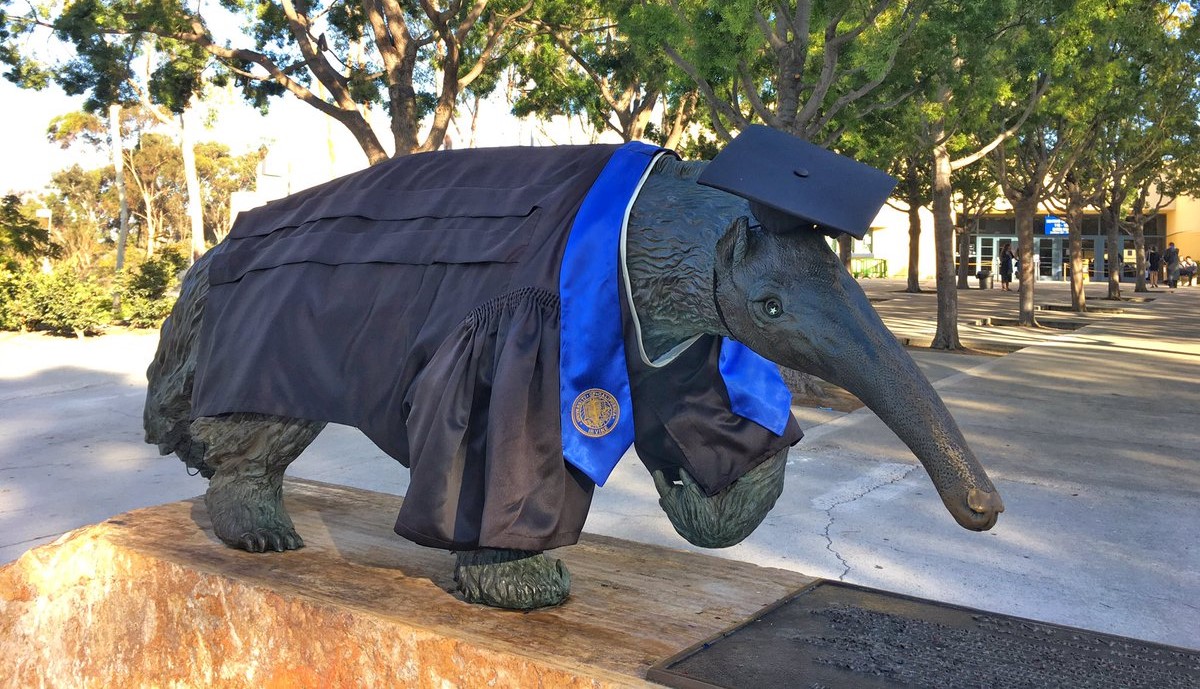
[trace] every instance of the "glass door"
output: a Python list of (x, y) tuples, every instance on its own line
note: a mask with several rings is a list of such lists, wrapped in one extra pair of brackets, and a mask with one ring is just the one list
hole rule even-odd
[(1016, 253), (1016, 237), (1010, 236), (988, 236), (977, 238), (977, 252), (979, 269), (988, 269), (994, 274), (998, 274), (1000, 267), (999, 257), (1001, 249), (1006, 243), (1011, 244)]
[(1041, 280), (1046, 279), (1063, 280), (1062, 261), (1062, 245), (1063, 241), (1061, 237), (1035, 237), (1037, 250), (1034, 255), (1036, 279)]

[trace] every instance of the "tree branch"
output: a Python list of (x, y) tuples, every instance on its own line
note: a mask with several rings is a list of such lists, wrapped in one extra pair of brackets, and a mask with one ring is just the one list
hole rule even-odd
[(709, 109), (712, 116), (712, 124), (715, 132), (725, 141), (732, 139), (732, 135), (720, 120), (722, 115), (728, 118), (739, 128), (746, 128), (750, 123), (742, 114), (736, 111), (725, 101), (717, 97), (708, 81), (699, 72), (697, 68), (685, 59), (671, 46), (663, 44), (662, 48), (669, 58), (695, 82)]
[(527, 0), (523, 6), (511, 14), (506, 16), (496, 24), (495, 20), (489, 24), (490, 32), (484, 47), (481, 51), (480, 55), (470, 69), (458, 79), (458, 90), (466, 88), (483, 72), (489, 62), (494, 58), (493, 53), (510, 26), (533, 7), (534, 0)]
[(737, 71), (739, 80), (750, 101), (753, 112), (765, 123), (773, 127), (778, 127), (779, 119), (766, 105), (758, 94), (757, 90), (750, 77), (748, 67), (744, 60), (739, 60)]
[(1033, 111), (1048, 87), (1050, 80), (1048, 76), (1039, 77), (1037, 86), (1033, 92), (1024, 110), (1016, 122), (999, 134), (991, 141), (974, 153), (959, 159), (951, 161), (950, 165), (952, 171), (965, 167), (977, 161), (985, 156), (1020, 129)]
[(788, 43), (783, 35), (779, 31), (777, 26), (772, 26), (770, 22), (765, 18), (756, 6), (753, 11), (755, 21), (761, 32), (767, 40), (769, 46), (777, 53), (788, 48)]
[(293, 0), (283, 0), (281, 4), (288, 21), (289, 27), (305, 61), (312, 73), (329, 91), (332, 98), (343, 108), (355, 108), (356, 106), (346, 86), (346, 78), (329, 64), (322, 52), (318, 51), (312, 40), (310, 27), (307, 17), (297, 12)]
[[(827, 40), (825, 49), (829, 50), (832, 45), (840, 50), (841, 46), (853, 40), (863, 33), (867, 28), (874, 27), (877, 18), (894, 0), (879, 0), (857, 26), (844, 33), (835, 35), (832, 39)], [(833, 27), (836, 33), (836, 27), (840, 22), (845, 13), (845, 7), (843, 10), (833, 17), (827, 27)]]

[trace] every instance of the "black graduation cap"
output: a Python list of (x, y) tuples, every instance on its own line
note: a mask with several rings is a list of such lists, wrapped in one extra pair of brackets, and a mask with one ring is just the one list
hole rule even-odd
[(705, 168), (697, 182), (749, 199), (754, 216), (769, 230), (784, 231), (813, 227), (832, 235), (846, 233), (861, 239), (898, 181), (880, 170), (827, 150), (779, 130), (759, 125), (752, 125), (735, 137)]

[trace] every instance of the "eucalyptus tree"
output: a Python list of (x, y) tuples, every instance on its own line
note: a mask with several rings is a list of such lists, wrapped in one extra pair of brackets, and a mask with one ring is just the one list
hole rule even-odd
[[(959, 168), (952, 176), (954, 195), (958, 210), (957, 215), (958, 254), (959, 258), (957, 277), (957, 289), (970, 289), (970, 242), (973, 228), (978, 228), (978, 223), (983, 216), (994, 208), (996, 201), (1000, 196), (1000, 191), (990, 170), (985, 165), (971, 165)], [(991, 270), (991, 266), (978, 265), (978, 270)]]
[[(193, 47), (160, 38), (157, 46), (147, 43), (143, 45), (146, 68), (140, 79), (129, 76), (129, 85), (137, 94), (141, 108), (175, 136), (182, 158), (186, 205), (190, 228), (190, 262), (194, 263), (206, 250), (203, 219), (203, 203), (196, 163), (194, 132), (196, 128), (195, 111), (200, 99), (200, 80), (207, 63), (206, 57)], [(172, 50), (172, 54), (163, 54), (163, 48)], [(150, 66), (157, 66), (150, 74)]]
[(40, 220), (24, 211), (19, 195), (10, 194), (0, 198), (0, 270), (16, 270), (20, 261), (38, 258), (55, 254), (59, 250), (52, 241), (48, 229), (41, 227)]
[(1005, 198), (1012, 206), (1015, 218), (1019, 267), (1018, 325), (1036, 327), (1035, 291), (1039, 270), (1040, 247), (1035, 244), (1034, 221), (1039, 208), (1057, 192), (1082, 158), (1094, 149), (1108, 65), (1107, 42), (1113, 31), (1112, 16), (1123, 9), (1107, 0), (1052, 0), (1045, 7), (1045, 12), (1017, 46), (1018, 53), (1036, 66), (1046, 88), (1037, 112), (1025, 122), (1017, 133), (1000, 144), (992, 153), (991, 160), (994, 173)]
[(1037, 106), (1046, 84), (1038, 52), (1026, 48), (1047, 14), (1046, 2), (1019, 3), (1014, 1), (989, 2), (974, 0), (960, 3), (940, 3), (932, 5), (913, 45), (922, 48), (919, 56), (907, 59), (914, 66), (913, 81), (921, 86), (916, 97), (921, 118), (914, 134), (926, 153), (930, 168), (937, 279), (937, 320), (932, 349), (962, 349), (958, 331), (958, 314), (952, 174), (980, 161), (1020, 127)]
[(52, 174), (47, 193), (41, 197), (42, 202), (51, 212), (52, 223), (51, 232), (53, 239), (62, 249), (61, 260), (69, 265), (82, 276), (92, 271), (98, 258), (107, 251), (104, 244), (113, 229), (119, 230), (119, 224), (114, 228), (112, 221), (119, 220), (114, 173), (111, 167), (88, 169), (76, 164)]
[(1137, 259), (1137, 291), (1144, 291), (1145, 256), (1144, 223), (1162, 210), (1176, 193), (1197, 191), (1196, 174), (1199, 138), (1200, 98), (1195, 76), (1200, 69), (1200, 27), (1191, 8), (1175, 3), (1133, 3), (1121, 19), (1118, 36), (1114, 38), (1113, 78), (1104, 98), (1104, 116), (1095, 153), (1094, 174), (1085, 183), (1100, 209), (1108, 246), (1108, 299), (1120, 299), (1120, 255), (1114, 248), (1119, 244), (1121, 231), (1133, 236)]
[[(117, 240), (115, 268), (119, 274), (124, 268), (131, 218), (124, 163), (125, 157), (125, 139), (130, 129), (126, 126), (131, 119), (136, 119), (136, 114), (124, 109), (117, 100), (107, 103), (107, 118), (103, 119), (93, 111), (104, 109), (104, 101), (89, 99), (85, 104), (85, 111), (65, 114), (52, 119), (48, 126), (47, 138), (65, 148), (79, 142), (98, 149), (104, 147), (108, 149), (113, 166), (114, 179), (113, 188), (116, 194), (118, 207), (117, 224)], [(114, 293), (113, 302), (115, 308), (119, 307), (120, 293)], [(64, 78), (70, 78), (70, 72), (64, 72)]]
[[(652, 134), (670, 147), (677, 144), (695, 109), (695, 88), (658, 47), (631, 39), (621, 27), (637, 3), (633, 0), (542, 0), (518, 22), (529, 34), (527, 41), (509, 54), (519, 88), (512, 109), (517, 116), (535, 115), (545, 118), (561, 115), (580, 115), (597, 130), (610, 130), (626, 141), (649, 138)], [(664, 118), (656, 128), (651, 119), (658, 111)]]
[[(140, 103), (143, 110), (176, 129), (186, 168), (188, 206), (191, 217), (193, 241), (193, 259), (203, 252), (203, 233), (199, 188), (194, 167), (194, 155), (183, 115), (199, 83), (208, 58), (196, 47), (165, 39), (144, 42), (137, 34), (112, 33), (105, 31), (94, 5), (83, 1), (47, 9), (31, 6), (30, 14), (14, 21), (18, 36), (29, 38), (39, 29), (53, 29), (53, 36), (73, 49), (66, 58), (47, 47), (38, 52), (27, 51), (11, 61), (26, 70), (12, 69), (9, 74), (20, 85), (36, 89), (53, 79), (70, 95), (85, 95), (84, 111), (90, 113), (108, 111), (109, 140), (116, 178), (116, 186), (122, 209), (122, 220), (117, 251), (117, 271), (123, 269), (129, 214), (126, 194), (122, 122), (122, 108)], [(33, 74), (38, 76), (21, 78), (20, 74)]]
[(215, 244), (224, 239), (231, 226), (231, 197), (234, 192), (254, 189), (258, 167), (268, 151), (264, 148), (237, 155), (226, 144), (209, 141), (198, 143), (195, 148), (198, 179), (200, 185), (205, 235), (206, 241)]
[[(81, 36), (76, 46), (94, 43), (125, 44), (105, 37), (125, 37), (134, 42), (154, 38), (180, 45), (215, 62), (217, 68), (203, 79), (236, 82), (246, 100), (265, 109), (271, 97), (287, 94), (336, 120), (350, 132), (372, 165), (387, 159), (390, 155), (368, 120), (368, 109), (381, 105), (386, 111), (395, 155), (438, 149), (442, 145), (461, 93), (495, 70), (513, 35), (515, 22), (531, 9), (534, 0), (461, 0), (401, 2), (390, 0), (363, 0), (352, 2), (227, 0), (190, 2), (178, 0), (69, 0), (56, 14), (45, 14), (33, 6), (18, 16), (10, 12), (0, 19), (0, 40), (10, 53), (0, 53), (15, 69), (30, 69), (15, 46), (21, 32), (38, 23)], [(198, 84), (176, 94), (180, 98), (197, 90)]]
[(896, 196), (903, 200), (909, 227), (909, 243), (906, 291), (912, 293), (922, 292), (919, 281), (921, 224), (920, 210), (928, 204), (931, 197), (931, 189), (929, 177), (929, 169), (923, 157), (914, 152), (904, 156), (898, 160), (898, 165), (892, 169), (899, 180)]
[(1011, 205), (1015, 216), (1019, 266), (1018, 325), (1037, 327), (1034, 305), (1036, 281), (1038, 277), (1034, 228), (1034, 221), (1040, 205), (1050, 197), (1052, 191), (1060, 186), (1062, 179), (1074, 168), (1076, 160), (1091, 145), (1095, 134), (1090, 122), (1073, 122), (1061, 114), (1047, 113), (1033, 118), (1018, 134), (1005, 142), (993, 152), (994, 172), (1004, 196)]
[[(129, 198), (129, 212), (133, 219), (132, 246), (141, 246), (148, 256), (154, 253), (157, 241), (176, 242), (191, 235), (182, 152), (169, 135), (161, 133), (162, 125), (142, 110), (130, 108), (123, 110), (122, 130), (126, 132), (122, 168), (126, 171), (132, 193)], [(56, 193), (49, 204), (57, 219), (56, 226), (60, 232), (69, 232), (78, 238), (80, 246), (90, 245), (85, 236), (104, 236), (117, 227), (118, 208), (112, 167), (88, 170), (76, 166), (53, 174), (51, 187)], [(214, 242), (220, 239), (229, 223), (229, 197), (232, 192), (253, 187), (257, 164), (265, 154), (262, 150), (235, 156), (224, 144), (201, 142), (195, 146), (197, 179), (207, 232)], [(104, 145), (104, 122), (98, 115), (74, 112), (55, 118), (50, 124), (48, 137), (66, 148), (79, 147), (92, 148)], [(74, 244), (60, 241), (68, 251)]]
[(722, 139), (757, 121), (826, 147), (834, 145), (854, 120), (894, 104), (878, 96), (896, 61), (899, 50), (909, 40), (930, 0), (873, 0), (869, 2), (794, 0), (733, 0), (649, 0), (631, 11), (626, 24), (639, 41), (660, 46), (670, 60), (695, 82), (713, 130)]
[[(134, 245), (140, 243), (148, 256), (154, 253), (154, 241), (167, 223), (164, 218), (170, 214), (165, 205), (178, 200), (166, 198), (168, 194), (180, 198), (185, 198), (181, 184), (175, 184), (175, 180), (182, 180), (180, 158), (177, 150), (172, 154), (163, 149), (170, 146), (164, 136), (152, 132), (154, 119), (140, 109), (129, 108), (120, 111), (122, 115), (121, 129), (125, 140), (121, 147), (122, 160), (119, 166), (129, 186), (121, 214), (128, 214), (127, 221), (120, 223), (129, 228), (118, 236), (119, 258), (124, 258), (129, 231), (136, 230), (136, 234), (144, 236), (140, 242), (134, 236)], [(48, 138), (64, 148), (75, 146), (99, 147), (106, 127), (100, 116), (84, 112), (73, 112), (54, 118), (48, 128)]]

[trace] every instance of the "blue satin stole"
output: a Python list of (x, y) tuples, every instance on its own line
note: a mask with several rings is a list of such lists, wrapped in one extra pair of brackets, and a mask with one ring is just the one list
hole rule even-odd
[[(585, 197), (572, 225), (560, 269), (560, 404), (563, 457), (601, 487), (634, 440), (632, 405), (621, 326), (619, 278), (619, 243), (627, 209), (656, 155), (664, 149), (633, 141), (616, 150)], [(722, 344), (719, 366), (734, 412), (782, 436), (790, 414), (791, 396), (776, 366), (740, 343), (726, 338)]]

